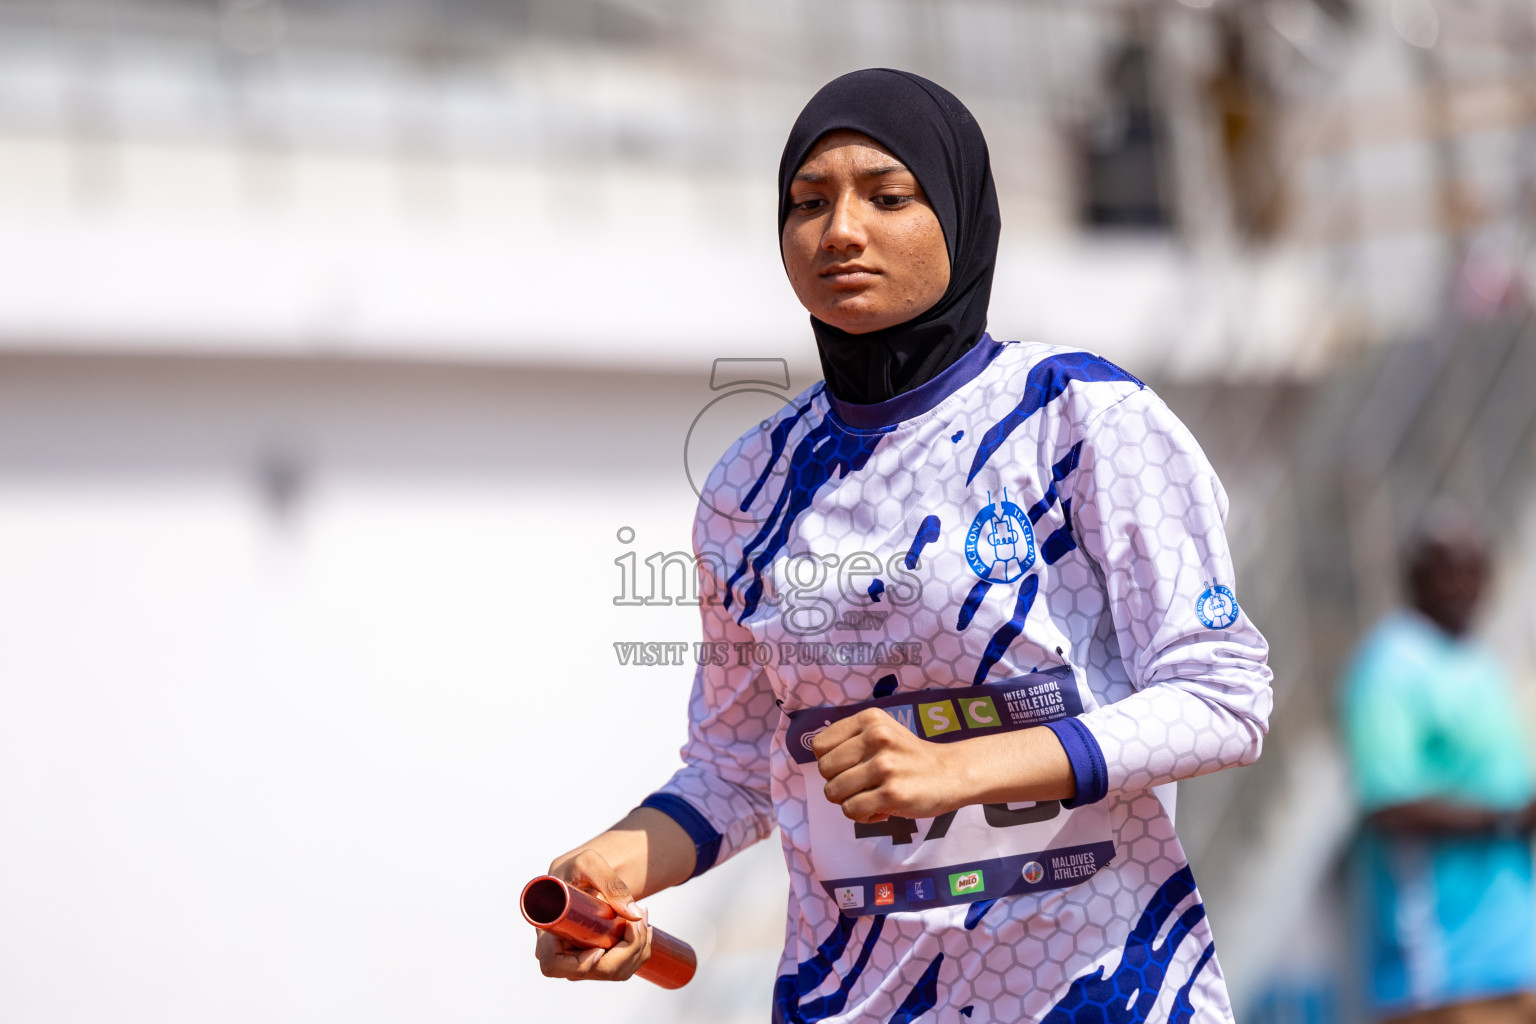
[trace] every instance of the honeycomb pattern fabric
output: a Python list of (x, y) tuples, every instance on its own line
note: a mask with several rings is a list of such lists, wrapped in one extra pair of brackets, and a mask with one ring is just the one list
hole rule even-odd
[[(684, 766), (659, 792), (686, 801), (718, 832), (721, 861), (779, 828), (791, 879), (785, 945), (772, 1012), (776, 1021), (1221, 1022), (1232, 1016), (1205, 912), (1158, 786), (1256, 759), (1271, 710), (1266, 643), (1238, 604), (1224, 526), (1227, 498), (1194, 438), (1153, 393), (1124, 371), (1086, 352), (985, 339), (990, 362), (934, 405), (888, 425), (853, 427), (818, 384), (730, 448), (708, 479), (695, 528), (706, 651), (692, 694)], [(1065, 665), (1074, 676), (1085, 710), (1079, 718), (1102, 756), (1116, 857), (1076, 886), (954, 907), (862, 917), (844, 916), (812, 875), (804, 784), (782, 741), (789, 711), (868, 700), (877, 694), (997, 681)], [(979, 511), (1014, 507), (1010, 549), (987, 563), (973, 551)]]

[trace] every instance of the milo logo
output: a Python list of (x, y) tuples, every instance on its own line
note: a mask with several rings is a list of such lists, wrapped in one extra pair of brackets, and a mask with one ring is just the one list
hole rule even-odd
[(984, 889), (984, 876), (982, 871), (977, 870), (952, 874), (948, 876), (951, 893), (957, 896), (973, 893), (978, 893)]

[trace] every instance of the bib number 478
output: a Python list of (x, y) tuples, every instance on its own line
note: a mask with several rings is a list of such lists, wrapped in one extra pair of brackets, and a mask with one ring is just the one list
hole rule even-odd
[[(1026, 803), (1017, 808), (1005, 803), (984, 804), (983, 809), (986, 823), (992, 828), (1005, 828), (1049, 820), (1061, 813), (1060, 801), (1046, 801), (1035, 803)], [(889, 838), (893, 845), (910, 845), (919, 830), (917, 820), (895, 816), (878, 823), (854, 823), (855, 838)], [(921, 841), (941, 839), (947, 834), (957, 812), (951, 811), (935, 817)]]

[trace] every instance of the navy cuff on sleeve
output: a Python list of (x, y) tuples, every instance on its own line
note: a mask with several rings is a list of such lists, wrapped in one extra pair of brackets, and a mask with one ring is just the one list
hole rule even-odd
[(673, 794), (657, 792), (650, 795), (641, 802), (640, 806), (655, 809), (669, 816), (683, 828), (695, 844), (696, 852), (696, 862), (691, 877), (696, 877), (711, 868), (717, 859), (722, 837), (702, 814), (687, 801)]
[(1075, 718), (1065, 718), (1045, 725), (1055, 733), (1069, 759), (1076, 783), (1076, 790), (1072, 800), (1061, 801), (1064, 807), (1071, 808), (1093, 803), (1103, 799), (1107, 793), (1107, 767), (1100, 747), (1088, 727)]

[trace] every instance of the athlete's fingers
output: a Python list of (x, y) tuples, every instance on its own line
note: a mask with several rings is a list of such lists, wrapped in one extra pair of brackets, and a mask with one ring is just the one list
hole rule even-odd
[(594, 947), (583, 950), (576, 954), (577, 967), (569, 977), (569, 980), (582, 980), (592, 977), (592, 973), (596, 965), (600, 963), (605, 951), (600, 948)]
[(817, 770), (822, 777), (829, 780), (864, 762), (870, 754), (870, 745), (866, 741), (866, 736), (861, 733), (852, 736), (818, 757), (817, 762)]
[(536, 941), (535, 954), (536, 958), (539, 962), (541, 971), (546, 977), (556, 977), (561, 976), (559, 957), (563, 951), (557, 938), (545, 931), (539, 930)]
[(628, 979), (649, 959), (651, 946), (651, 934), (647, 912), (642, 915), (642, 921), (627, 921), (624, 939), (610, 950), (601, 951), (601, 956), (594, 960), (586, 976), (592, 980), (622, 981)]
[(628, 886), (601, 855), (591, 850), (583, 850), (566, 865), (565, 879), (568, 883), (595, 895), (610, 905), (620, 915), (631, 920), (640, 920), (641, 913)]
[(858, 823), (869, 824), (877, 823), (885, 820), (895, 813), (889, 795), (882, 789), (864, 790), (841, 803), (841, 809), (845, 817)]
[(549, 932), (540, 930), (536, 946), (536, 954), (542, 972), (546, 977), (561, 978), (573, 978), (584, 974), (583, 959), (590, 956), (591, 950), (571, 944)]
[(824, 785), (824, 794), (831, 803), (840, 804), (859, 793), (878, 788), (888, 780), (891, 772), (891, 766), (888, 762), (889, 755), (880, 754), (869, 760), (862, 761), (839, 773)]
[(853, 737), (883, 722), (895, 723), (894, 719), (880, 708), (870, 708), (849, 717), (841, 719), (816, 733), (812, 740), (812, 751), (819, 759), (821, 755)]
[(812, 736), (811, 745), (812, 753), (819, 759), (822, 755), (858, 732), (857, 720), (866, 712), (857, 715), (841, 719), (819, 730)]
[(912, 734), (881, 709), (869, 709), (859, 714), (835, 723), (813, 738), (812, 750), (818, 761), (818, 770), (823, 777), (829, 779), (884, 750), (901, 746)]

